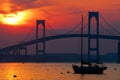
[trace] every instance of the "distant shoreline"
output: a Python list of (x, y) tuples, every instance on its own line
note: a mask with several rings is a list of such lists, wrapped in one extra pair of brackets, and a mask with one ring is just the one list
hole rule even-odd
[[(17, 56), (19, 55), (0, 55), (0, 63), (4, 63), (7, 62), (8, 63), (15, 62), (30, 63), (28, 62), (35, 63), (47, 63), (45, 62), (50, 63), (55, 63), (53, 62), (62, 63), (71, 63), (78, 62), (76, 63), (80, 62), (80, 54), (48, 54), (44, 55), (40, 54), (39, 56), (31, 55), (26, 55), (28, 56), (23, 55)], [(100, 56), (101, 62), (113, 63), (117, 63), (117, 56), (114, 54), (108, 54)], [(95, 61), (94, 59), (93, 63)]]

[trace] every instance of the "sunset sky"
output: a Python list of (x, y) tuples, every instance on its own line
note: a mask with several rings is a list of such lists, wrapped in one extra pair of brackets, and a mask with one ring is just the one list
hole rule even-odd
[[(110, 25), (114, 26), (115, 29), (120, 30), (120, 1), (118, 0), (1, 0), (0, 3), (0, 38), (1, 36), (0, 43), (0, 47), (4, 47), (9, 45), (19, 43), (26, 38), (27, 35), (31, 35), (29, 33), (32, 28), (33, 26), (35, 30), (35, 24), (37, 19), (45, 19), (46, 21), (46, 27), (48, 30), (50, 29), (48, 25), (51, 25), (54, 30), (62, 32), (68, 31), (74, 27), (76, 25), (80, 23), (81, 19), (81, 15), (88, 15), (86, 14), (90, 11), (99, 11), (102, 16), (110, 23)], [(109, 27), (108, 30), (112, 33), (116, 35), (120, 35), (112, 30), (109, 30)], [(85, 23), (87, 23), (86, 21)]]

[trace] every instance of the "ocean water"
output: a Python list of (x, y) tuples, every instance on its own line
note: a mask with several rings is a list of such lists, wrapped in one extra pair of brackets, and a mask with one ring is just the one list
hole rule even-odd
[(107, 63), (105, 64), (108, 68), (105, 72), (104, 70), (104, 74), (94, 75), (96, 74), (83, 74), (85, 75), (78, 74), (74, 74), (73, 70), (72, 69), (72, 64), (79, 64), (77, 63), (0, 63), (0, 80), (120, 80), (120, 64)]

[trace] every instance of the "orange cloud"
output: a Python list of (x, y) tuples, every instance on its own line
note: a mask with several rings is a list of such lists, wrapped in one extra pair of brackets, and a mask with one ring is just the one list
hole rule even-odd
[[(13, 13), (15, 14), (19, 12), (24, 12), (25, 16), (24, 15), (23, 21), (28, 22), (26, 21), (30, 22), (34, 23), (36, 19), (45, 19), (49, 21), (56, 20), (54, 21), (59, 20), (58, 22), (61, 21), (65, 20), (66, 22), (66, 19), (68, 23), (65, 24), (72, 23), (71, 21), (74, 20), (74, 22), (80, 19), (79, 15), (80, 16), (82, 14), (87, 14), (88, 11), (100, 11), (98, 12), (103, 13), (104, 17), (105, 16), (111, 17), (109, 16), (114, 15), (114, 19), (118, 19), (119, 15), (118, 14), (120, 13), (120, 9), (119, 4), (120, 4), (119, 0), (109, 0), (111, 1), (105, 0), (107, 1), (103, 0), (74, 0), (76, 1), (70, 0), (2, 0), (1, 3), (0, 8), (1, 6), (0, 13), (1, 14), (0, 16), (6, 16), (7, 15)], [(1, 20), (2, 17), (0, 17)], [(112, 15), (107, 15), (110, 14)], [(30, 24), (32, 23), (28, 23)], [(70, 20), (71, 19), (73, 20)]]
[(46, 0), (2, 0), (1, 3), (0, 8), (1, 6), (0, 13), (6, 14), (4, 13), (12, 13), (25, 10), (28, 9), (35, 8), (39, 8), (44, 6), (51, 5), (51, 3)]

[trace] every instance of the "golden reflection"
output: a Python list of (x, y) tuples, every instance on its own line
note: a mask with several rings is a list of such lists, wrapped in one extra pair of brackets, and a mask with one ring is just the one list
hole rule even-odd
[[(74, 73), (71, 67), (71, 63), (23, 63), (25, 64), (19, 63), (1, 63), (0, 68), (0, 80), (108, 80), (110, 79), (115, 80), (119, 80), (119, 72), (120, 72), (119, 68), (120, 66), (115, 64), (110, 64), (106, 65), (110, 68), (104, 73), (106, 74), (100, 75), (88, 74), (82, 75), (78, 74), (74, 74)], [(117, 70), (114, 70), (114, 68), (117, 68)], [(68, 70), (71, 73), (67, 73)], [(61, 74), (62, 73), (64, 74)]]
[(18, 70), (16, 68), (18, 67), (14, 67), (18, 65), (16, 64), (7, 64), (6, 66), (6, 70), (7, 74), (6, 77), (8, 80), (12, 80), (17, 79), (17, 74)]
[(13, 69), (9, 69), (9, 71), (7, 77), (9, 80), (13, 80), (15, 73), (14, 75), (14, 70)]
[(42, 71), (40, 67), (39, 69), (40, 65), (38, 68), (36, 65), (27, 64), (17, 63), (8, 63), (3, 67), (5, 68), (5, 72), (3, 73), (5, 73), (4, 77), (5, 75), (5, 80), (31, 80), (31, 79), (35, 80), (47, 78), (47, 74), (46, 70), (42, 69)]

